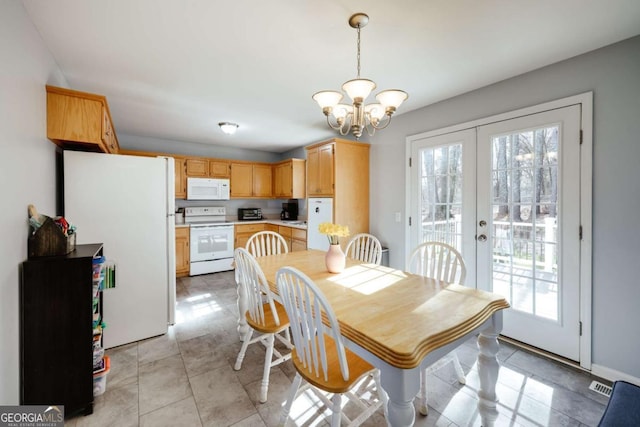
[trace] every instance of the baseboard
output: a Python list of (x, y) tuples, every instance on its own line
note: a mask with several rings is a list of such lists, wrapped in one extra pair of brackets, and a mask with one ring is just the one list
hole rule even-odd
[(634, 377), (625, 373), (617, 371), (613, 369), (596, 364), (592, 364), (591, 368), (591, 374), (595, 376), (603, 378), (613, 382), (617, 380), (623, 380), (636, 385), (640, 386), (640, 378)]

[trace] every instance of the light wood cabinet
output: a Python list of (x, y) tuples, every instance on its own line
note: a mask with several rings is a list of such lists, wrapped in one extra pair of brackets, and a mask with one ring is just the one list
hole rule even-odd
[(290, 251), (298, 251), (307, 249), (307, 231), (302, 229), (292, 228), (291, 241)]
[(306, 250), (307, 246), (307, 234), (306, 230), (285, 226), (279, 226), (277, 231), (286, 241), (290, 252), (295, 251)]
[(187, 180), (186, 163), (186, 159), (177, 157), (174, 157), (175, 181), (175, 199), (186, 199), (187, 193)]
[(254, 197), (268, 198), (272, 197), (272, 169), (271, 165), (263, 164), (253, 164), (253, 189)]
[(175, 231), (176, 261), (176, 276), (179, 277), (188, 276), (190, 267), (190, 231), (189, 227), (176, 227)]
[(46, 85), (47, 97), (47, 137), (56, 144), (64, 148), (77, 149), (87, 151), (95, 151), (107, 153), (119, 153), (119, 146), (115, 130), (110, 114), (107, 102), (104, 96)]
[(278, 232), (279, 226), (274, 224), (265, 224), (265, 231), (269, 231)]
[(333, 197), (334, 223), (348, 226), (352, 236), (358, 233), (369, 233), (369, 156), (370, 144), (336, 138), (306, 147), (307, 155), (307, 197)]
[(216, 178), (229, 178), (230, 174), (230, 162), (222, 160), (213, 160), (209, 159), (209, 177)]
[(187, 176), (194, 177), (208, 177), (209, 168), (208, 164), (208, 160), (204, 158), (186, 158), (186, 172)]
[(307, 193), (308, 197), (325, 197), (334, 195), (334, 162), (335, 144), (331, 142), (317, 145), (307, 148)]
[(288, 159), (288, 160), (278, 163), (273, 166), (273, 197), (280, 198), (305, 198), (305, 159)]
[(244, 248), (246, 245), (248, 240), (251, 236), (257, 232), (265, 230), (267, 224), (263, 223), (254, 223), (250, 224), (236, 224), (234, 228), (234, 237), (235, 235), (234, 248), (236, 249), (240, 247)]
[(231, 189), (230, 194), (231, 198), (272, 198), (272, 166), (269, 164), (245, 163), (231, 163), (231, 175), (230, 179)]
[(215, 159), (199, 158), (186, 158), (187, 176), (192, 177), (217, 178), (229, 178), (229, 161)]

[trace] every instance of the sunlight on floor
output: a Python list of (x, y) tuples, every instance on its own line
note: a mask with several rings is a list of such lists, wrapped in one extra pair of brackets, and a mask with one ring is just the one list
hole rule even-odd
[(222, 310), (222, 308), (210, 292), (201, 294), (185, 298), (183, 305), (180, 309), (176, 310), (176, 323), (180, 324), (196, 318), (205, 316)]
[[(501, 365), (496, 389), (496, 393), (499, 399), (498, 406), (500, 417), (511, 419), (522, 425), (548, 426), (553, 424), (551, 409), (554, 395), (554, 389), (537, 380)], [(475, 419), (479, 416), (477, 409), (477, 394), (480, 385), (476, 362), (466, 377), (467, 381), (465, 386), (453, 396), (442, 413), (446, 417), (457, 423), (461, 422), (465, 425), (473, 424)]]

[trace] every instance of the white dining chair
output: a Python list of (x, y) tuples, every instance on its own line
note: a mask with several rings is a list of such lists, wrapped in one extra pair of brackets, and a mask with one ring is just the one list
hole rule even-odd
[(373, 235), (366, 233), (358, 233), (348, 243), (345, 250), (346, 256), (355, 259), (368, 263), (380, 265), (382, 258), (382, 246), (379, 240)]
[[(417, 274), (450, 284), (464, 284), (466, 276), (466, 268), (461, 254), (453, 247), (445, 243), (432, 241), (420, 244), (413, 250), (408, 259), (406, 270), (411, 273)], [(423, 415), (428, 415), (427, 388), (427, 375), (449, 363), (453, 363), (459, 384), (466, 384), (466, 379), (455, 349), (421, 372), (421, 379), (419, 412)]]
[[(234, 366), (234, 370), (240, 370), (249, 345), (258, 342), (262, 343), (266, 349), (262, 379), (259, 394), (259, 400), (262, 404), (267, 401), (270, 369), (291, 358), (291, 353), (283, 354), (273, 347), (276, 338), (280, 341), (289, 349), (293, 348), (289, 340), (283, 337), (278, 333), (286, 331), (288, 336), (289, 319), (283, 306), (274, 300), (263, 272), (253, 256), (245, 248), (237, 248), (234, 253), (236, 268), (239, 277), (238, 286), (242, 286), (245, 299), (246, 312), (239, 314), (245, 317), (249, 327), (243, 338), (243, 343)], [(254, 332), (259, 334), (252, 338)]]
[(254, 234), (249, 238), (245, 247), (253, 256), (257, 257), (283, 253), (288, 253), (289, 249), (286, 240), (278, 233), (271, 231), (262, 231)]
[[(382, 405), (386, 408), (386, 394), (381, 388), (378, 370), (344, 346), (338, 322), (332, 308), (322, 292), (312, 280), (300, 271), (292, 267), (283, 267), (277, 271), (276, 279), (279, 293), (291, 322), (291, 333), (293, 340), (292, 360), (296, 374), (289, 391), (289, 395), (283, 409), (279, 425), (284, 426), (288, 418), (291, 407), (298, 394), (309, 388), (332, 410), (331, 427), (338, 427), (343, 417), (350, 427), (358, 426), (368, 418)], [(352, 390), (354, 386), (367, 375), (373, 376), (379, 398), (370, 405), (365, 404)], [(343, 395), (364, 410), (351, 421), (342, 410), (342, 399)], [(331, 400), (320, 391), (332, 393)], [(322, 324), (324, 316), (327, 322)], [(306, 381), (301, 387), (302, 380)]]

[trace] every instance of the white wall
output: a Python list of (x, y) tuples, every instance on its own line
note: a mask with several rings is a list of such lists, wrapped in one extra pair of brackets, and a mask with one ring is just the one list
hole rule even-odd
[[(395, 117), (389, 127), (372, 138), (371, 159), (371, 211), (370, 221), (371, 229), (390, 249), (390, 265), (401, 268), (404, 264), (405, 223), (394, 223), (394, 212), (401, 211), (406, 219), (404, 194), (406, 161), (405, 156), (406, 137), (412, 135), (589, 91), (594, 91), (593, 220), (593, 363), (640, 379), (640, 334), (636, 331), (640, 321), (640, 283), (637, 266), (640, 256), (640, 226), (638, 221), (640, 210), (640, 78), (640, 36), (435, 104)], [(430, 77), (425, 69), (425, 80)]]
[(45, 83), (67, 87), (66, 82), (23, 7), (20, 1), (0, 1), (0, 181), (3, 187), (3, 193), (1, 210), (3, 221), (0, 242), (0, 405), (18, 404), (19, 398), (19, 266), (27, 257), (28, 220), (27, 205), (34, 203), (42, 213), (55, 215), (55, 146), (46, 137), (46, 100)]

